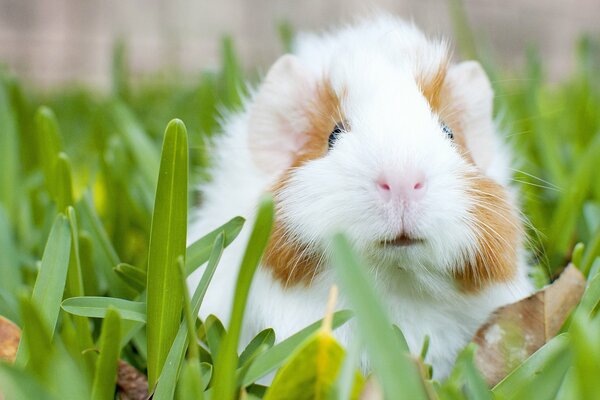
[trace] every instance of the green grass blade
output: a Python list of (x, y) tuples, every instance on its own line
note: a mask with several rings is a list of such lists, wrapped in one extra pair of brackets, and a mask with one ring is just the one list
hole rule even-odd
[(137, 293), (124, 283), (113, 271), (113, 267), (120, 263), (119, 258), (94, 207), (91, 195), (88, 191), (77, 204), (76, 209), (82, 225), (86, 230), (93, 243), (93, 252), (94, 260), (106, 281), (107, 289), (109, 294), (116, 297), (129, 298), (133, 298)]
[(234, 109), (240, 106), (242, 96), (244, 89), (244, 82), (240, 64), (235, 52), (232, 38), (229, 36), (225, 36), (222, 41), (221, 48), (222, 69), (221, 82), (221, 92), (223, 103), (229, 108)]
[(180, 379), (177, 386), (177, 400), (200, 400), (204, 399), (204, 392), (203, 377), (200, 362), (198, 358), (192, 358), (185, 361), (183, 365)]
[(91, 237), (87, 231), (81, 230), (78, 235), (79, 245), (80, 262), (84, 289), (84, 293), (87, 295), (94, 296), (100, 294), (97, 272), (94, 267), (93, 254), (93, 246)]
[(294, 39), (295, 33), (293, 27), (289, 21), (285, 20), (277, 24), (277, 29), (281, 43), (283, 47), (284, 52), (291, 53), (293, 49), (292, 47)]
[[(182, 362), (188, 337), (187, 336), (187, 326), (182, 323), (165, 362), (165, 367), (161, 374), (154, 394), (153, 399), (158, 400), (162, 400), (173, 399), (179, 368)], [(209, 284), (215, 272), (223, 252), (224, 238), (223, 232), (216, 237), (213, 247), (206, 269), (203, 274), (201, 280), (192, 297), (191, 303), (193, 315), (197, 315)], [(208, 380), (203, 381), (208, 383)]]
[(213, 315), (209, 315), (204, 322), (203, 328), (205, 332), (206, 340), (212, 359), (216, 360), (218, 356), (220, 347), (223, 340), (225, 336), (226, 331), (221, 321), (217, 317)]
[(140, 268), (124, 263), (119, 263), (114, 269), (115, 273), (125, 282), (139, 292), (141, 292), (146, 289), (147, 277), (146, 271)]
[(124, 104), (120, 102), (115, 102), (111, 109), (111, 115), (115, 122), (117, 129), (122, 136), (135, 160), (137, 166), (142, 174), (147, 185), (152, 188), (156, 187), (157, 177), (161, 158), (154, 144), (129, 108)]
[(492, 400), (493, 396), (482, 377), (481, 374), (474, 365), (475, 345), (470, 344), (459, 354), (456, 361), (456, 365), (461, 368), (465, 383), (465, 387), (463, 390), (467, 393), (467, 397), (471, 399), (486, 400)]
[(253, 338), (240, 355), (239, 360), (239, 367), (243, 367), (254, 355), (259, 348), (259, 347), (266, 346), (265, 350), (273, 347), (275, 340), (276, 336), (274, 330), (269, 328), (260, 332)]
[(4, 289), (0, 288), (0, 315), (8, 319), (18, 325), (22, 327), (21, 321), (18, 310), (18, 304), (15, 297), (10, 293)]
[[(299, 346), (318, 330), (322, 325), (322, 320), (319, 320), (277, 344), (257, 357), (253, 362), (242, 380), (242, 386), (247, 386), (255, 382), (280, 367), (295, 349)], [(334, 312), (332, 322), (332, 327), (336, 328), (344, 324), (353, 317), (353, 312), (346, 310)]]
[(69, 297), (84, 296), (84, 291), (79, 250), (78, 226), (76, 213), (73, 207), (69, 206), (66, 210), (72, 239), (71, 251), (69, 261), (69, 266), (65, 291), (66, 295)]
[(209, 258), (208, 264), (198, 285), (194, 292), (194, 294), (191, 301), (193, 314), (198, 314), (202, 301), (214, 274), (223, 252), (226, 240), (224, 232), (220, 232), (215, 238), (212, 251)]
[(581, 210), (597, 168), (597, 164), (600, 157), (600, 135), (597, 135), (578, 161), (575, 171), (572, 175), (569, 184), (556, 207), (552, 216), (552, 222), (548, 236), (548, 241), (556, 258), (562, 259), (568, 250), (569, 244), (572, 238)]
[(571, 347), (581, 398), (586, 399), (591, 399), (600, 395), (600, 382), (597, 378), (600, 373), (600, 342), (598, 339), (600, 336), (600, 319), (591, 320), (588, 315), (578, 314), (574, 316), (571, 326), (568, 331), (571, 337)]
[(49, 393), (46, 388), (39, 384), (35, 378), (30, 374), (14, 366), (4, 363), (0, 363), (0, 386), (2, 389), (2, 393), (6, 399), (25, 399), (48, 400), (54, 400), (57, 398)]
[[(595, 275), (588, 278), (588, 282), (587, 287), (579, 304), (576, 313), (587, 315), (593, 317), (597, 311), (599, 307), (600, 303), (600, 271), (595, 273)], [(600, 258), (596, 258), (597, 262), (600, 260)]]
[(20, 271), (20, 265), (9, 218), (6, 213), (4, 207), (0, 204), (0, 254), (2, 254), (2, 258), (0, 260), (0, 275), (3, 279), (0, 279), (0, 288), (9, 293), (16, 295), (22, 283), (22, 279)]
[[(525, 395), (532, 395), (536, 392), (543, 388), (546, 393), (556, 393), (560, 385), (561, 380), (569, 367), (571, 356), (569, 349), (569, 339), (567, 334), (562, 334), (552, 339), (506, 377), (494, 387), (492, 391), (496, 397), (502, 399), (525, 398), (532, 398), (530, 397), (518, 397)], [(543, 382), (543, 385), (538, 385)]]
[(243, 226), (245, 221), (243, 218), (238, 216), (232, 219), (223, 225), (199, 239), (187, 247), (186, 262), (186, 275), (189, 275), (208, 260), (213, 249), (216, 237), (223, 232), (224, 236), (224, 240), (223, 247), (226, 248), (237, 237)]
[(184, 124), (178, 120), (173, 120), (168, 125), (165, 133), (151, 231), (147, 277), (147, 320), (148, 354), (148, 375), (150, 388), (155, 385), (180, 324), (183, 298), (182, 288), (177, 279), (177, 257), (185, 255), (186, 247), (187, 213), (188, 156), (187, 133)]
[(120, 352), (120, 346), (116, 344), (120, 343), (120, 319), (119, 314), (114, 308), (109, 308), (103, 323), (99, 344), (99, 356), (97, 361), (95, 374), (92, 386), (92, 400), (110, 400), (114, 398), (115, 387), (118, 364)]
[(585, 252), (581, 261), (580, 269), (585, 276), (588, 276), (594, 261), (597, 257), (600, 257), (600, 227), (595, 232), (590, 242), (586, 247)]
[(226, 400), (233, 398), (236, 388), (236, 380), (235, 373), (238, 362), (237, 357), (237, 348), (242, 326), (243, 315), (251, 285), (252, 279), (261, 259), (271, 233), (273, 221), (273, 200), (269, 197), (265, 197), (260, 202), (255, 223), (242, 260), (236, 286), (229, 327), (224, 339), (221, 344), (218, 357), (215, 363), (214, 388), (214, 398)]
[(76, 297), (65, 299), (61, 306), (63, 310), (71, 314), (93, 318), (105, 318), (109, 309), (112, 308), (118, 311), (121, 319), (146, 323), (146, 304), (143, 302), (132, 301), (118, 298), (104, 297), (97, 297), (87, 296), (85, 297)]
[[(66, 280), (70, 257), (71, 239), (70, 227), (67, 219), (60, 213), (56, 218), (50, 233), (43, 255), (40, 269), (33, 290), (31, 300), (34, 306), (39, 312), (43, 319), (45, 328), (52, 335), (54, 331), (57, 321)], [(28, 357), (28, 350), (27, 346), (20, 346), (17, 357), (17, 361), (24, 362)], [(26, 329), (23, 334), (25, 336), (29, 334)]]
[(54, 181), (56, 184), (55, 200), (60, 212), (66, 212), (67, 207), (74, 205), (72, 181), (71, 165), (68, 156), (64, 153), (60, 153), (55, 163), (55, 169), (56, 177)]
[(180, 382), (178, 386), (178, 399), (198, 399), (202, 400), (204, 397), (204, 387), (199, 354), (199, 348), (195, 322), (197, 318), (197, 314), (193, 314), (188, 289), (186, 283), (185, 267), (183, 257), (178, 257), (179, 279), (184, 296), (184, 301), (183, 305), (186, 327), (187, 325), (188, 351), (188, 359), (184, 362)]
[[(47, 323), (40, 314), (31, 300), (25, 297), (21, 297), (20, 301), (21, 315), (23, 322), (23, 333), (18, 352), (16, 364), (32, 372), (42, 380), (47, 379), (48, 371), (50, 364), (53, 350), (52, 341), (52, 334)], [(26, 353), (22, 350), (28, 349)]]
[(333, 238), (333, 247), (334, 263), (342, 291), (348, 299), (356, 315), (358, 322), (358, 329), (370, 354), (374, 370), (384, 391), (386, 398), (395, 399), (426, 399), (427, 397), (422, 379), (417, 368), (408, 355), (402, 348), (398, 339), (379, 299), (366, 269), (360, 265), (349, 243), (345, 237), (339, 234)]
[(10, 217), (16, 210), (16, 205), (17, 197), (15, 194), (19, 185), (19, 172), (20, 168), (19, 151), (19, 141), (16, 115), (13, 108), (7, 86), (2, 76), (0, 76), (0, 177), (0, 204), (3, 204)]
[(55, 198), (55, 193), (57, 186), (55, 181), (56, 177), (55, 168), (56, 159), (62, 148), (60, 135), (57, 121), (53, 111), (49, 108), (45, 106), (41, 106), (37, 111), (35, 117), (36, 133), (38, 156), (45, 179), (46, 187), (51, 196)]
[[(71, 247), (65, 292), (65, 297), (69, 297), (84, 296), (84, 290), (79, 249), (78, 224), (75, 209), (71, 206), (67, 206), (67, 212), (72, 240)], [(84, 317), (76, 316), (73, 319), (77, 335), (76, 334), (79, 352), (92, 348), (93, 344), (92, 333), (90, 329), (90, 325), (88, 319)], [(94, 357), (93, 353), (86, 353), (84, 356), (87, 362), (87, 366), (90, 372), (93, 371), (94, 363)]]
[(467, 18), (467, 16), (464, 5), (462, 0), (451, 0), (449, 3), (450, 13), (454, 32), (459, 49), (461, 54), (464, 59), (474, 60), (478, 59), (478, 54), (476, 41)]
[(112, 83), (112, 89), (115, 96), (125, 101), (126, 101), (130, 98), (131, 92), (129, 85), (129, 73), (127, 53), (127, 49), (124, 39), (118, 39), (113, 46), (111, 71)]
[[(186, 279), (184, 267), (183, 257), (179, 257), (178, 260), (179, 274), (179, 278), (183, 294), (183, 308), (184, 316), (188, 332), (188, 347), (189, 359), (198, 359), (198, 369), (199, 367), (199, 358), (198, 339), (196, 333), (196, 325), (197, 315), (192, 312), (189, 292), (186, 283)], [(199, 379), (201, 379), (200, 375)]]

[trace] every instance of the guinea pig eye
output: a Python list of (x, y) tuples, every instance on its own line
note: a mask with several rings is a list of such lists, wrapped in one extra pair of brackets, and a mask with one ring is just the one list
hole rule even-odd
[(338, 122), (334, 127), (328, 138), (328, 148), (332, 150), (332, 148), (339, 137), (345, 131), (344, 127), (344, 123), (340, 122)]
[(442, 122), (441, 125), (443, 133), (445, 134), (448, 139), (454, 139), (454, 135), (452, 129), (446, 124)]

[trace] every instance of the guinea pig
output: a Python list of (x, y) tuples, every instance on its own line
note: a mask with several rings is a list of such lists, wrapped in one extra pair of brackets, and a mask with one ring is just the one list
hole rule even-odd
[[(524, 297), (533, 290), (527, 276), (524, 230), (514, 190), (510, 186), (511, 156), (492, 119), (493, 90), (483, 68), (475, 61), (452, 63), (446, 41), (429, 39), (413, 25), (384, 14), (325, 34), (298, 34), (292, 54), (282, 56), (269, 70), (261, 84), (245, 99), (242, 110), (223, 117), (222, 131), (213, 144), (212, 180), (201, 188), (204, 200), (190, 226), (190, 242), (239, 214), (252, 221), (259, 198), (266, 192), (272, 193), (276, 206), (273, 233), (252, 284), (243, 325), (242, 342), (246, 342), (263, 329), (273, 327), (279, 342), (324, 316), (328, 293), (337, 278), (330, 264), (329, 241), (333, 232), (343, 231), (365, 262), (392, 322), (402, 329), (411, 352), (418, 353), (427, 335), (431, 340), (425, 361), (432, 365), (436, 380), (448, 376), (457, 354), (494, 309)], [(202, 319), (212, 313), (228, 324), (237, 273), (250, 230), (248, 225), (224, 254), (199, 312)], [(347, 346), (355, 330), (350, 322), (334, 332), (339, 341)], [(191, 290), (199, 283), (199, 271), (188, 280)], [(348, 308), (341, 292), (338, 309)], [(368, 370), (368, 357), (363, 357), (361, 367)]]

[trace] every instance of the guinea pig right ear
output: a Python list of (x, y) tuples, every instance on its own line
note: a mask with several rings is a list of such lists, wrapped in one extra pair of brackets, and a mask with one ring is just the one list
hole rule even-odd
[(279, 172), (289, 167), (306, 139), (303, 134), (308, 128), (307, 110), (315, 89), (315, 84), (308, 70), (302, 65), (297, 57), (292, 55), (284, 55), (278, 59), (270, 69), (254, 98), (249, 111), (248, 133), (250, 151), (253, 159), (259, 168), (269, 173)]

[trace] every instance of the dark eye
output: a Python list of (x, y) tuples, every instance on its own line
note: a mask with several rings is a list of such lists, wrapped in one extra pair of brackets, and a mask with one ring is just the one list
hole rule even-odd
[(334, 127), (328, 138), (328, 148), (331, 149), (341, 134), (345, 131), (343, 123), (339, 122)]
[(442, 122), (441, 125), (443, 133), (445, 134), (447, 138), (452, 140), (454, 137), (454, 135), (452, 129), (446, 124)]

